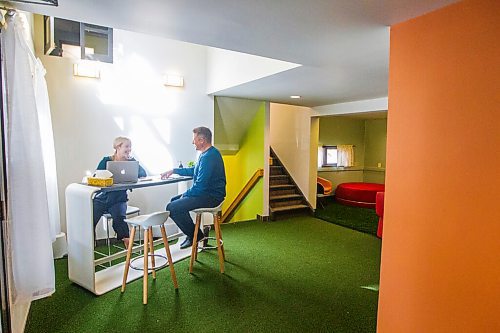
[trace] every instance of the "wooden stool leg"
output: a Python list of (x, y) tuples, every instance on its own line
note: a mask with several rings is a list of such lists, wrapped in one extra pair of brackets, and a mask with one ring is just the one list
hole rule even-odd
[(194, 234), (190, 262), (189, 272), (192, 273), (192, 271), (195, 258), (196, 260), (197, 254), (198, 243), (197, 241), (198, 229), (200, 228), (201, 218), (201, 214), (197, 213), (196, 216), (196, 221)]
[[(218, 212), (216, 216), (214, 218), (214, 226), (215, 224), (215, 220), (217, 220), (217, 227), (219, 231), (219, 235), (222, 242), (223, 239), (220, 225), (221, 223), (221, 212)], [(224, 246), (223, 241), (221, 245), (223, 257), (223, 258), (225, 262), (225, 255)]]
[(144, 229), (144, 244), (143, 246), (144, 254), (143, 281), (143, 304), (147, 304), (147, 298), (148, 278), (148, 250), (149, 234), (146, 229), (145, 231)]
[(178, 289), (178, 285), (175, 272), (174, 265), (171, 254), (168, 242), (167, 236), (164, 225), (161, 225), (160, 227), (164, 244), (165, 250), (167, 257), (170, 270), (171, 276), (174, 286), (175, 289)]
[[(127, 280), (130, 264), (131, 255), (133, 246), (133, 242), (131, 241), (129, 244), (127, 251), (126, 261), (125, 263), (123, 279), (122, 283), (121, 292), (124, 292)], [(136, 228), (134, 226), (131, 231), (131, 238), (132, 240), (135, 236), (135, 232)]]
[(220, 272), (223, 273), (224, 273), (224, 255), (222, 251), (221, 238), (219, 222), (218, 218), (214, 221), (215, 227), (216, 239), (218, 255), (219, 259), (220, 267)]
[(152, 227), (149, 227), (147, 233), (148, 231), (149, 239), (149, 248), (151, 255), (152, 271), (152, 275), (153, 279), (156, 279), (155, 263), (154, 250), (153, 238)]
[[(195, 236), (194, 234), (194, 239), (197, 239), (197, 235), (198, 231), (202, 228), (201, 223), (201, 221), (203, 214), (197, 214), (196, 217), (196, 222), (197, 222), (195, 226), (196, 227)], [(196, 250), (194, 253), (194, 260), (197, 260), (198, 251), (198, 243), (200, 242), (196, 242)], [(194, 241), (193, 244), (194, 246)]]

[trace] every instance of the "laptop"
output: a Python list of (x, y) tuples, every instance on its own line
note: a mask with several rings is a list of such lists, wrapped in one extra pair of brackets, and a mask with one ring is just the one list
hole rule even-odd
[(138, 182), (139, 162), (137, 161), (108, 161), (106, 166), (107, 170), (113, 174), (113, 184), (121, 184), (134, 183)]

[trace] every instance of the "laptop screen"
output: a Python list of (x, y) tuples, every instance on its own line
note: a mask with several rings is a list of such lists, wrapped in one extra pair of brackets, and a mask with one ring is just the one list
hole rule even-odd
[(108, 161), (106, 166), (108, 171), (110, 171), (113, 175), (113, 184), (135, 183), (138, 181), (139, 163), (138, 161)]

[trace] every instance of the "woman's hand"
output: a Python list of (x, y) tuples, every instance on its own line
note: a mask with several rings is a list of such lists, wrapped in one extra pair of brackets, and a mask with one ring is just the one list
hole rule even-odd
[(173, 170), (169, 170), (161, 174), (161, 179), (166, 179), (172, 175), (173, 174)]

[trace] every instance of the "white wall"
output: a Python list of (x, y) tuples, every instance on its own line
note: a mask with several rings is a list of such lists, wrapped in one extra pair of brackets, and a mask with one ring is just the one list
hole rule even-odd
[(252, 81), (284, 71), (301, 66), (301, 65), (284, 61), (232, 51), (210, 47), (207, 50), (207, 72), (208, 74), (207, 93), (212, 94), (228, 88)]
[(264, 168), (263, 183), (263, 205), (262, 216), (269, 216), (269, 180), (270, 172), (269, 168), (270, 150), (266, 148), (271, 146), (270, 137), (270, 103), (266, 102), (265, 108), (264, 141), (264, 165), (263, 170)]
[(309, 154), (310, 158), (309, 163), (309, 198), (311, 206), (315, 209), (317, 202), (317, 175), (318, 177), (317, 171), (318, 159), (317, 148), (319, 144), (319, 117), (311, 117), (310, 130), (310, 148)]
[(365, 112), (384, 111), (388, 111), (388, 97), (382, 97), (374, 99), (366, 100), (362, 100), (350, 102), (333, 104), (321, 106), (316, 107), (312, 108), (312, 116), (321, 116), (334, 115), (356, 113)]
[[(310, 203), (315, 202), (315, 190), (311, 194), (310, 187), (310, 178), (311, 166), (310, 162), (311, 118), (311, 108), (288, 105), (271, 103), (270, 106), (270, 142), (271, 146), (287, 169), (302, 192)], [(311, 171), (316, 175), (316, 170)]]
[[(39, 55), (47, 71), (47, 79), (52, 115), (58, 174), (62, 230), (66, 231), (64, 190), (68, 184), (81, 181), (87, 170), (93, 171), (102, 157), (113, 153), (112, 142), (116, 136), (123, 135), (131, 137), (133, 154), (141, 163), (149, 174), (158, 174), (177, 165), (179, 160), (185, 163), (196, 159), (196, 153), (192, 144), (192, 128), (202, 125), (213, 129), (213, 99), (206, 95), (206, 47), (114, 29), (114, 64), (100, 64), (102, 72), (100, 80), (72, 76), (73, 60), (56, 57)], [(163, 210), (170, 197), (177, 192), (177, 186), (170, 185), (149, 189), (134, 190), (130, 196), (130, 204), (140, 207), (143, 213), (159, 210)], [(161, 83), (165, 73), (177, 73), (184, 76), (185, 88), (166, 87)]]

